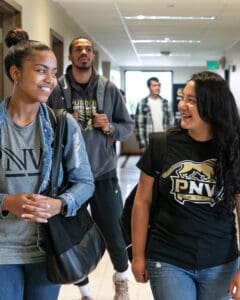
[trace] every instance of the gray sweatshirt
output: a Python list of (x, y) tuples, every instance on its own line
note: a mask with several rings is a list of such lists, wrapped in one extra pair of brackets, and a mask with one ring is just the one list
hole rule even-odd
[[(69, 108), (66, 102), (71, 103), (71, 109), (78, 112), (80, 119), (79, 123), (84, 139), (91, 167), (95, 180), (103, 177), (112, 171), (116, 169), (117, 157), (115, 150), (112, 144), (112, 140), (119, 141), (127, 139), (131, 134), (133, 129), (134, 123), (129, 115), (120, 93), (117, 87), (112, 82), (108, 81), (105, 87), (103, 106), (100, 109), (97, 97), (97, 87), (99, 76), (94, 70), (89, 82), (87, 85), (80, 85), (72, 78), (71, 66), (69, 66), (66, 75), (65, 74), (64, 89), (70, 89), (71, 95), (71, 102), (63, 97), (61, 82), (54, 90), (49, 99), (48, 104), (53, 108)], [(92, 116), (94, 112), (103, 113), (107, 114), (111, 126), (110, 135), (104, 134), (101, 129), (92, 128)]]

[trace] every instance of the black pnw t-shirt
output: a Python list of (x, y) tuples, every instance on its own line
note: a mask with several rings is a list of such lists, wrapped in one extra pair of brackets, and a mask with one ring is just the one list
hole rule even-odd
[[(153, 224), (151, 229), (147, 252), (147, 257), (158, 261), (162, 261), (182, 267), (194, 269), (202, 269), (211, 267), (229, 262), (237, 258), (237, 245), (234, 213), (230, 216), (221, 216), (216, 209), (219, 204), (214, 202), (213, 195), (215, 186), (214, 167), (216, 161), (212, 141), (202, 142), (196, 141), (189, 137), (185, 131), (176, 131), (168, 131), (167, 138), (166, 154), (164, 165), (159, 182), (159, 194), (157, 206)], [(151, 142), (148, 148), (139, 161), (137, 165), (140, 169), (149, 175), (153, 177), (157, 167), (153, 161)], [(220, 190), (219, 199), (221, 200), (222, 194)]]

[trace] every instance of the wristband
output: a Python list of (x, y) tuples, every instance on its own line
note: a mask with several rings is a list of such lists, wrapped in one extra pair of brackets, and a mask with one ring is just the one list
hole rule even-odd
[(105, 131), (102, 132), (106, 135), (110, 135), (112, 126), (110, 125), (112, 124), (108, 123), (109, 126), (109, 130)]
[(66, 200), (62, 200), (62, 202), (60, 214), (64, 216), (67, 214), (68, 206), (66, 202), (64, 201)]

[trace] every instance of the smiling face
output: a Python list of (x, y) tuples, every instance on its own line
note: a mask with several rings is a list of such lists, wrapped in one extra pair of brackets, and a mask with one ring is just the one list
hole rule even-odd
[(48, 98), (53, 90), (57, 83), (56, 75), (57, 71), (57, 63), (55, 55), (52, 51), (38, 51), (36, 50), (32, 52), (31, 56), (27, 58), (23, 61), (21, 69), (18, 69), (15, 65), (11, 67), (10, 72), (15, 83), (15, 90), (19, 98), (29, 103), (40, 102), (47, 102)]
[(93, 65), (94, 59), (95, 57), (92, 43), (89, 40), (82, 38), (73, 41), (70, 54), (69, 55), (69, 59), (72, 63), (73, 67), (74, 67), (80, 70), (89, 70)]
[(179, 101), (178, 106), (179, 111), (181, 116), (181, 127), (188, 130), (189, 135), (195, 139), (197, 140), (201, 140), (206, 138), (207, 137), (211, 137), (211, 125), (203, 120), (200, 116), (198, 111), (196, 94), (195, 89), (195, 85), (194, 81), (189, 81), (186, 85), (183, 91), (183, 96), (181, 100)]

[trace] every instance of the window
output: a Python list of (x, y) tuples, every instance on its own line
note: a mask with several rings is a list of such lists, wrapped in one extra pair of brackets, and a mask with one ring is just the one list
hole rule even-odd
[(172, 71), (129, 71), (125, 71), (125, 87), (127, 103), (127, 106), (130, 114), (135, 114), (136, 107), (138, 102), (143, 98), (149, 95), (149, 90), (145, 82), (151, 77), (156, 77), (160, 80), (161, 86), (160, 95), (168, 100), (172, 103)]

